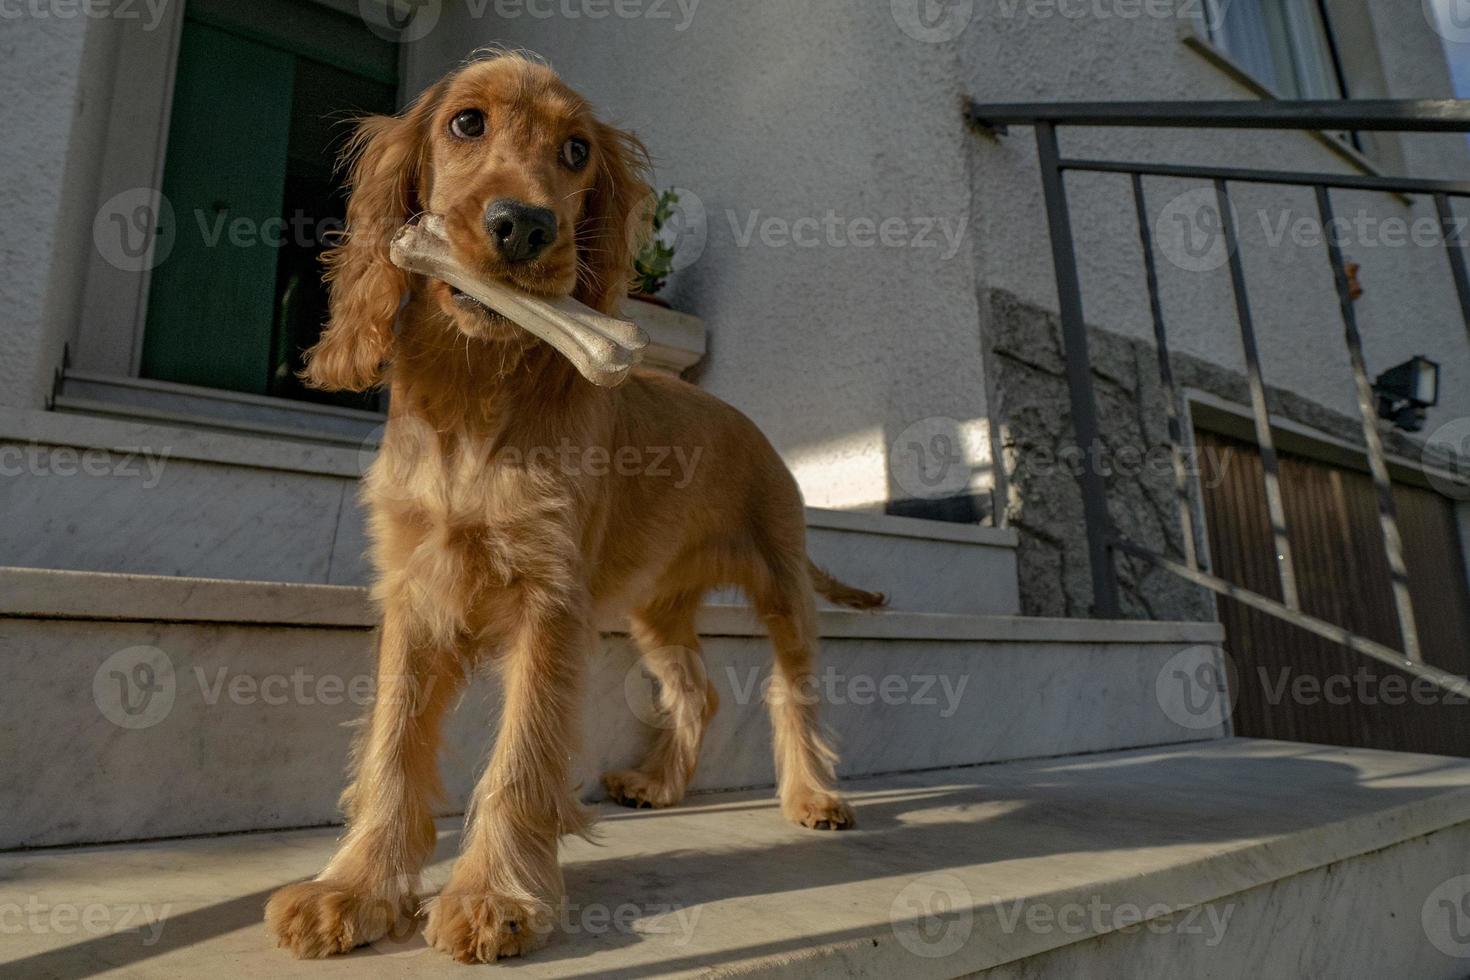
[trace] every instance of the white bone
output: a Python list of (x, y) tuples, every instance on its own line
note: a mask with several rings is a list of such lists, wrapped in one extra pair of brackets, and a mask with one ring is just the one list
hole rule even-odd
[(522, 293), (496, 281), (477, 277), (455, 258), (446, 234), (444, 218), (430, 213), (400, 230), (391, 244), (390, 257), (393, 263), (404, 270), (442, 280), (551, 345), (572, 363), (587, 380), (599, 386), (613, 387), (625, 380), (631, 368), (639, 362), (650, 340), (636, 323), (602, 314), (570, 297), (548, 300)]

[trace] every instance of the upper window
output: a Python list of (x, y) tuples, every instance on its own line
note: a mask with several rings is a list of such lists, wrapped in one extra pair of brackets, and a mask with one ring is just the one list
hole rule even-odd
[(298, 379), (304, 349), (315, 343), (327, 314), (320, 258), (345, 219), (345, 195), (332, 167), (352, 115), (393, 112), (397, 90), (397, 49), (353, 18), (314, 4), (275, 0), (189, 0), (183, 21), (162, 189), (176, 216), (177, 233), (167, 258), (153, 271), (139, 371), (144, 378), (213, 389), (366, 408), (376, 405), (375, 396), (333, 395), (307, 390)]
[(1289, 99), (1331, 99), (1347, 97), (1328, 14), (1322, 0), (1212, 0), (1215, 12), (1213, 40), (1254, 76), (1272, 89), (1279, 97)]

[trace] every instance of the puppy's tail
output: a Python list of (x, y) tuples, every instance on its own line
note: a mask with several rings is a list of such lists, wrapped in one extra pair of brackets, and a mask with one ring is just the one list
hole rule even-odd
[(809, 573), (815, 591), (832, 602), (842, 606), (862, 610), (872, 610), (884, 607), (888, 603), (885, 594), (861, 590), (840, 581), (832, 576), (808, 558)]

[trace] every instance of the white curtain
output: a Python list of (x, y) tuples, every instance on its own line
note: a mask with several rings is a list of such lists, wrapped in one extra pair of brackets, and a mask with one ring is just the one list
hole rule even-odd
[(1217, 12), (1216, 41), (1246, 70), (1283, 98), (1324, 99), (1341, 97), (1324, 26), (1316, 0), (1214, 0)]
[(1286, 22), (1297, 86), (1296, 97), (1306, 99), (1326, 99), (1344, 97), (1346, 93), (1341, 92), (1332, 59), (1326, 27), (1322, 21), (1319, 5), (1313, 0), (1278, 0)]

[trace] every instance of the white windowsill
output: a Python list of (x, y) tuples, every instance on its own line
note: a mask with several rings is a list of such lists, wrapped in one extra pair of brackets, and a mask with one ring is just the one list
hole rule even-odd
[[(358, 471), (344, 472), (341, 463), (307, 452), (273, 449), (282, 445), (336, 452), (371, 450), (386, 416), (373, 412), (157, 381), (68, 370), (52, 407), (61, 411), (37, 413), (32, 425), (17, 416), (0, 428), (0, 438), (36, 438), (24, 433), (37, 427), (49, 434), (76, 431), (76, 445), (134, 444), (145, 435), (152, 445), (200, 447), (207, 461), (234, 462), (215, 458), (220, 450), (248, 465), (355, 476)], [(638, 322), (651, 338), (643, 360), (646, 367), (676, 376), (703, 358), (707, 349), (704, 322), (697, 317), (636, 300), (628, 300), (623, 313)]]

